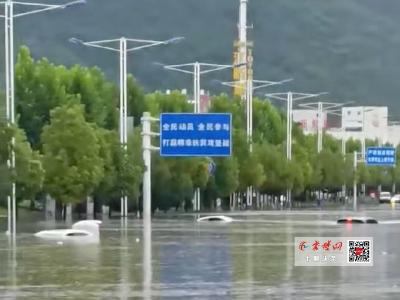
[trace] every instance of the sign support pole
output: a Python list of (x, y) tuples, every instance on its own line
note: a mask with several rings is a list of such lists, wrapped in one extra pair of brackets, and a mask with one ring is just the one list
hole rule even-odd
[(357, 177), (356, 179), (357, 173), (356, 175), (357, 169), (357, 151), (354, 151), (354, 175), (353, 192), (353, 210), (356, 211), (357, 211)]
[[(344, 159), (346, 159), (346, 142), (345, 135), (343, 134), (341, 144), (342, 152), (342, 156), (343, 154)], [(342, 186), (342, 197), (346, 197), (346, 183), (344, 182)], [(342, 131), (343, 133), (345, 132), (342, 126)]]
[(143, 187), (143, 218), (144, 222), (149, 222), (151, 219), (151, 150), (159, 150), (159, 148), (151, 146), (151, 136), (157, 136), (160, 134), (151, 132), (151, 121), (158, 121), (158, 119), (152, 118), (148, 112), (143, 112), (142, 123), (143, 126), (142, 131), (142, 138), (143, 156), (144, 164)]

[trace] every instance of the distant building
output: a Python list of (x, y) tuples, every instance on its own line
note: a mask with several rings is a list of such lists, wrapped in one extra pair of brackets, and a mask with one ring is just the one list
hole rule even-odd
[[(293, 112), (293, 121), (298, 124), (305, 134), (315, 134), (317, 133), (318, 125), (318, 117), (317, 110), (303, 109), (294, 109)], [(328, 126), (328, 122), (327, 115), (325, 112), (323, 115), (323, 127), (325, 130)]]
[(389, 143), (393, 142), (388, 135), (389, 130), (388, 121), (388, 108), (383, 106), (361, 106), (357, 107), (346, 107), (342, 108), (342, 114), (341, 127), (329, 130), (326, 132), (340, 139), (345, 135), (345, 139), (349, 139), (352, 138), (357, 140), (361, 140), (365, 134), (365, 139), (377, 140), (379, 144)]
[(388, 140), (390, 140), (390, 143), (397, 146), (398, 145), (400, 144), (400, 124), (394, 124), (388, 126)]
[[(211, 104), (210, 100), (211, 100), (210, 94), (209, 92), (202, 89), (201, 91), (200, 89), (200, 111), (201, 113), (205, 113), (209, 111), (210, 105)], [(181, 92), (182, 95), (187, 95), (187, 99), (188, 103), (193, 104), (194, 104), (193, 96), (191, 95), (189, 96), (186, 89), (182, 89)], [(171, 94), (171, 92), (170, 90), (166, 90), (166, 94)]]
[[(362, 140), (365, 130), (365, 138), (371, 140), (376, 140), (379, 144), (383, 144), (387, 143), (397, 145), (400, 143), (400, 125), (389, 125), (388, 120), (388, 107), (382, 106), (360, 106), (356, 107), (343, 107), (341, 119), (329, 118), (325, 112), (323, 116), (323, 129), (329, 134), (338, 139), (342, 139), (343, 137), (347, 140), (349, 139)], [(294, 122), (298, 123), (303, 130), (305, 134), (317, 134), (317, 110), (293, 110), (293, 118)]]

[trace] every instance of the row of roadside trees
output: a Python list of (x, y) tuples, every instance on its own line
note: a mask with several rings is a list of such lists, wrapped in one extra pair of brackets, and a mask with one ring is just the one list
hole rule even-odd
[[(39, 200), (49, 193), (59, 204), (82, 203), (90, 194), (97, 204), (106, 203), (117, 209), (122, 190), (128, 195), (130, 206), (136, 208), (140, 206), (143, 165), (141, 154), (140, 118), (146, 110), (156, 117), (163, 112), (192, 112), (194, 107), (186, 101), (186, 96), (174, 91), (170, 94), (156, 93), (145, 94), (131, 75), (128, 79), (128, 115), (134, 116), (134, 127), (130, 132), (127, 152), (118, 145), (118, 90), (115, 84), (107, 80), (99, 69), (74, 66), (70, 68), (55, 65), (44, 59), (34, 61), (27, 48), (20, 48), (16, 69), (16, 106), (18, 127), (7, 127), (4, 118), (0, 124), (0, 139), (8, 142), (0, 144), (0, 176), (2, 203), (9, 190), (9, 182), (15, 178), (17, 185), (17, 199)], [(352, 152), (360, 149), (360, 143), (350, 140), (347, 144), (348, 155), (342, 156), (340, 142), (328, 136), (324, 136), (324, 151), (316, 153), (316, 136), (305, 136), (296, 125), (293, 134), (293, 161), (287, 161), (285, 156), (286, 122), (284, 115), (266, 99), (254, 99), (254, 115), (253, 152), (249, 153), (246, 135), (245, 107), (242, 101), (222, 94), (212, 98), (210, 112), (231, 112), (233, 116), (233, 156), (228, 158), (212, 158), (216, 165), (216, 172), (210, 176), (208, 169), (210, 158), (163, 158), (154, 153), (152, 164), (152, 184), (153, 208), (164, 210), (181, 205), (190, 209), (194, 188), (201, 187), (203, 207), (213, 207), (216, 198), (229, 199), (229, 195), (235, 192), (245, 192), (247, 186), (253, 186), (258, 192), (276, 195), (282, 194), (287, 188), (291, 188), (298, 199), (304, 199), (307, 191), (326, 189), (333, 191), (340, 190), (343, 183), (350, 187), (354, 179)], [(387, 186), (400, 182), (400, 168), (398, 163), (394, 168), (370, 168), (360, 165), (356, 175), (360, 182), (365, 182), (368, 186), (375, 187), (380, 184)], [(10, 151), (11, 139), (15, 136), (16, 169), (10, 172), (6, 164)]]

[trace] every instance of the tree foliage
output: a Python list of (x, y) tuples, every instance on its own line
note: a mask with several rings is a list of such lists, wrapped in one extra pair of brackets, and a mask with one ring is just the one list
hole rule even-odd
[(43, 152), (44, 156), (43, 161), (46, 172), (45, 185), (47, 192), (52, 195), (55, 199), (64, 203), (79, 203), (94, 191), (95, 187), (99, 184), (104, 174), (104, 161), (100, 155), (100, 146), (98, 134), (94, 125), (86, 122), (84, 114), (84, 106), (77, 104), (71, 103), (59, 107), (52, 110), (51, 115), (50, 124), (45, 126), (42, 134)]
[[(134, 117), (134, 128), (130, 128), (127, 149), (119, 144), (118, 123), (119, 92), (115, 84), (107, 80), (99, 68), (87, 68), (76, 65), (69, 68), (53, 64), (45, 59), (34, 60), (26, 47), (22, 47), (19, 53), (16, 68), (16, 92), (18, 120), (18, 127), (6, 126), (5, 119), (0, 120), (0, 139), (5, 142), (0, 144), (0, 177), (2, 194), (8, 194), (9, 183), (13, 178), (17, 183), (18, 199), (33, 199), (41, 192), (46, 192), (62, 203), (79, 203), (91, 194), (97, 202), (118, 206), (121, 195), (126, 195), (134, 208), (141, 198), (141, 185), (143, 169), (142, 152), (141, 117), (145, 111), (157, 118), (162, 112), (193, 112), (193, 105), (187, 101), (187, 96), (176, 91), (166, 94), (159, 92), (145, 93), (132, 75), (128, 76), (128, 114)], [(232, 114), (233, 156), (224, 158), (163, 158), (154, 152), (152, 158), (152, 191), (153, 207), (162, 210), (181, 207), (190, 208), (194, 191), (200, 187), (204, 207), (213, 207), (215, 199), (219, 197), (227, 201), (233, 192), (245, 192), (250, 185), (258, 192), (276, 195), (282, 194), (290, 187), (294, 196), (303, 199), (306, 191), (325, 189), (336, 192), (344, 184), (351, 186), (355, 176), (359, 182), (364, 182), (371, 187), (381, 184), (385, 186), (400, 182), (400, 162), (394, 168), (368, 167), (360, 162), (355, 174), (352, 153), (361, 149), (360, 141), (350, 140), (346, 143), (347, 155), (341, 154), (341, 142), (324, 133), (323, 152), (317, 153), (317, 139), (315, 135), (305, 135), (297, 125), (293, 125), (293, 151), (292, 160), (288, 161), (286, 157), (286, 115), (266, 99), (253, 98), (253, 141), (247, 139), (245, 104), (241, 99), (229, 97), (226, 93), (211, 97), (210, 112), (227, 112)], [(16, 169), (11, 171), (7, 166), (12, 147), (11, 139), (15, 137)], [(215, 173), (209, 174), (210, 163), (217, 165)], [(158, 123), (152, 123), (152, 131), (156, 132), (160, 129)], [(158, 139), (152, 139), (153, 146), (158, 146)], [(374, 145), (375, 141), (367, 141), (367, 145)], [(4, 113), (4, 104), (0, 109)], [(251, 142), (253, 151), (249, 150)]]

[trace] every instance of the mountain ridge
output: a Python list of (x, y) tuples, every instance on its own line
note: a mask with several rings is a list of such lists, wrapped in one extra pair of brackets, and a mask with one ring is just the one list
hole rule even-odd
[[(255, 26), (248, 33), (254, 44), (255, 78), (268, 80), (295, 79), (292, 83), (278, 88), (265, 90), (269, 91), (331, 92), (324, 100), (343, 102), (354, 101), (362, 105), (388, 105), (393, 117), (400, 113), (400, 108), (397, 102), (399, 87), (397, 80), (400, 76), (399, 60), (400, 36), (400, 20), (397, 16), (400, 11), (400, 2), (389, 0), (339, 0), (331, 1), (309, 0), (249, 0), (249, 23)], [(35, 58), (46, 57), (55, 64), (98, 66), (113, 80), (118, 80), (118, 56), (110, 52), (75, 45), (68, 42), (69, 37), (76, 37), (85, 40), (107, 39), (121, 36), (150, 39), (167, 39), (174, 36), (184, 36), (185, 40), (179, 44), (153, 48), (129, 54), (128, 69), (148, 91), (181, 88), (191, 89), (192, 84), (191, 77), (164, 70), (153, 62), (176, 64), (200, 61), (225, 64), (232, 62), (232, 46), (237, 34), (237, 25), (239, 0), (114, 0), (87, 0), (87, 5), (16, 19), (15, 24), (15, 35), (16, 45), (27, 44)], [(219, 85), (217, 80), (230, 80), (230, 71), (224, 71), (202, 77), (202, 86), (217, 93), (230, 90)], [(0, 39), (4, 42), (3, 31)]]

